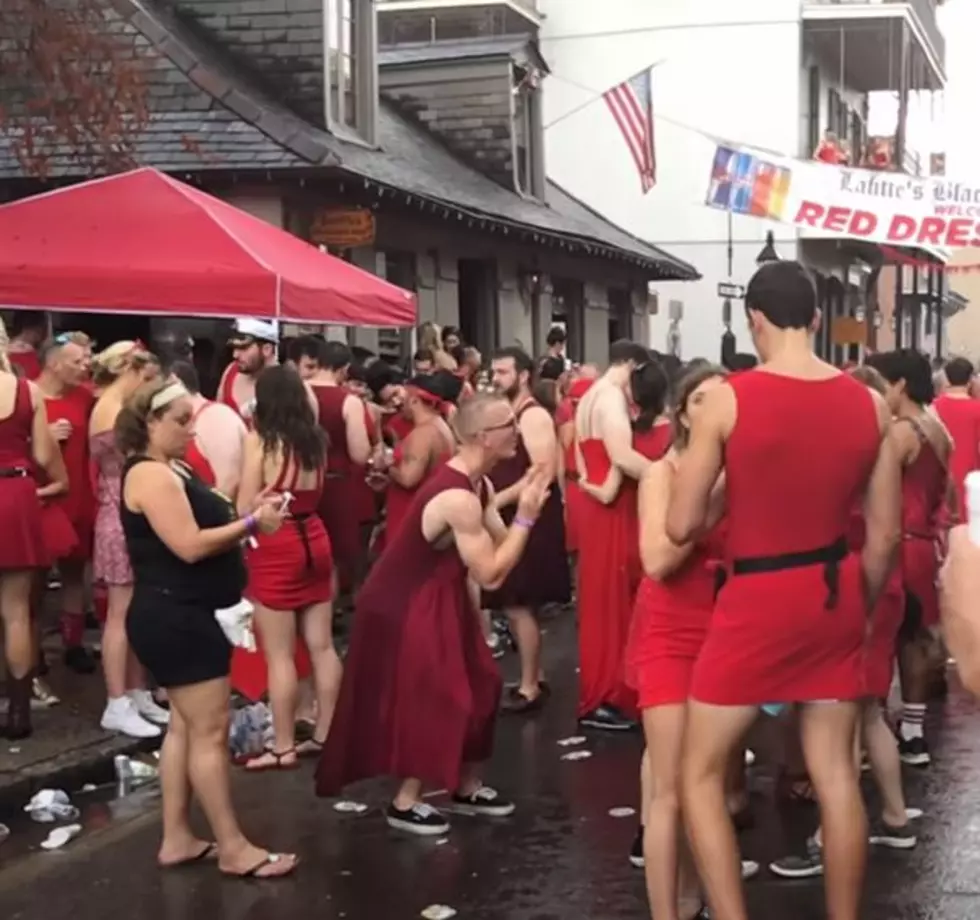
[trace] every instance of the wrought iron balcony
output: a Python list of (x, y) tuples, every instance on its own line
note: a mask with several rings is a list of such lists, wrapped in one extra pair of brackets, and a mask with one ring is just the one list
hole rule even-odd
[(511, 7), (523, 13), (536, 22), (540, 21), (541, 15), (537, 0), (376, 0), (377, 10), (382, 13), (386, 9), (429, 9), (433, 10), (484, 6), (488, 7), (498, 5)]

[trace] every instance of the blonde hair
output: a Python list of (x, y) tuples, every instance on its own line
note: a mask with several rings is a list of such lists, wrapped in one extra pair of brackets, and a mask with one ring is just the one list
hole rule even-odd
[(5, 323), (0, 316), (0, 371), (8, 373), (13, 373), (10, 361), (8, 355), (9, 339)]
[(127, 370), (141, 370), (150, 364), (159, 363), (156, 357), (144, 349), (140, 342), (125, 340), (111, 345), (93, 357), (92, 362), (93, 381), (98, 386), (107, 386), (117, 379)]

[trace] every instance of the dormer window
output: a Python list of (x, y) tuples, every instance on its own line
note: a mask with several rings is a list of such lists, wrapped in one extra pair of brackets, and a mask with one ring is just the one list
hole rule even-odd
[(514, 186), (517, 191), (527, 196), (543, 199), (545, 190), (540, 90), (542, 74), (535, 66), (529, 64), (525, 66), (515, 64), (512, 69), (513, 80), (512, 99)]
[(330, 129), (341, 136), (353, 136), (373, 145), (375, 141), (378, 97), (376, 42), (376, 13), (373, 0), (323, 0), (325, 44), (324, 71), (326, 122)]

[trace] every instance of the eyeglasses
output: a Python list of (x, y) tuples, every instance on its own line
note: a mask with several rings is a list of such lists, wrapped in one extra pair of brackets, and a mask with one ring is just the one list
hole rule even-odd
[(506, 422), (484, 428), (481, 430), (485, 433), (504, 430), (515, 430), (517, 427), (517, 421), (516, 417), (512, 417)]

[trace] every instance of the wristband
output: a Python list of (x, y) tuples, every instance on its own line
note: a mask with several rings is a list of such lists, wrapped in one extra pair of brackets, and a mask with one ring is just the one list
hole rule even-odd
[(521, 528), (530, 530), (535, 525), (535, 520), (517, 514), (513, 520), (514, 526)]
[(244, 519), (247, 534), (254, 535), (258, 529), (258, 522), (254, 515), (250, 513)]

